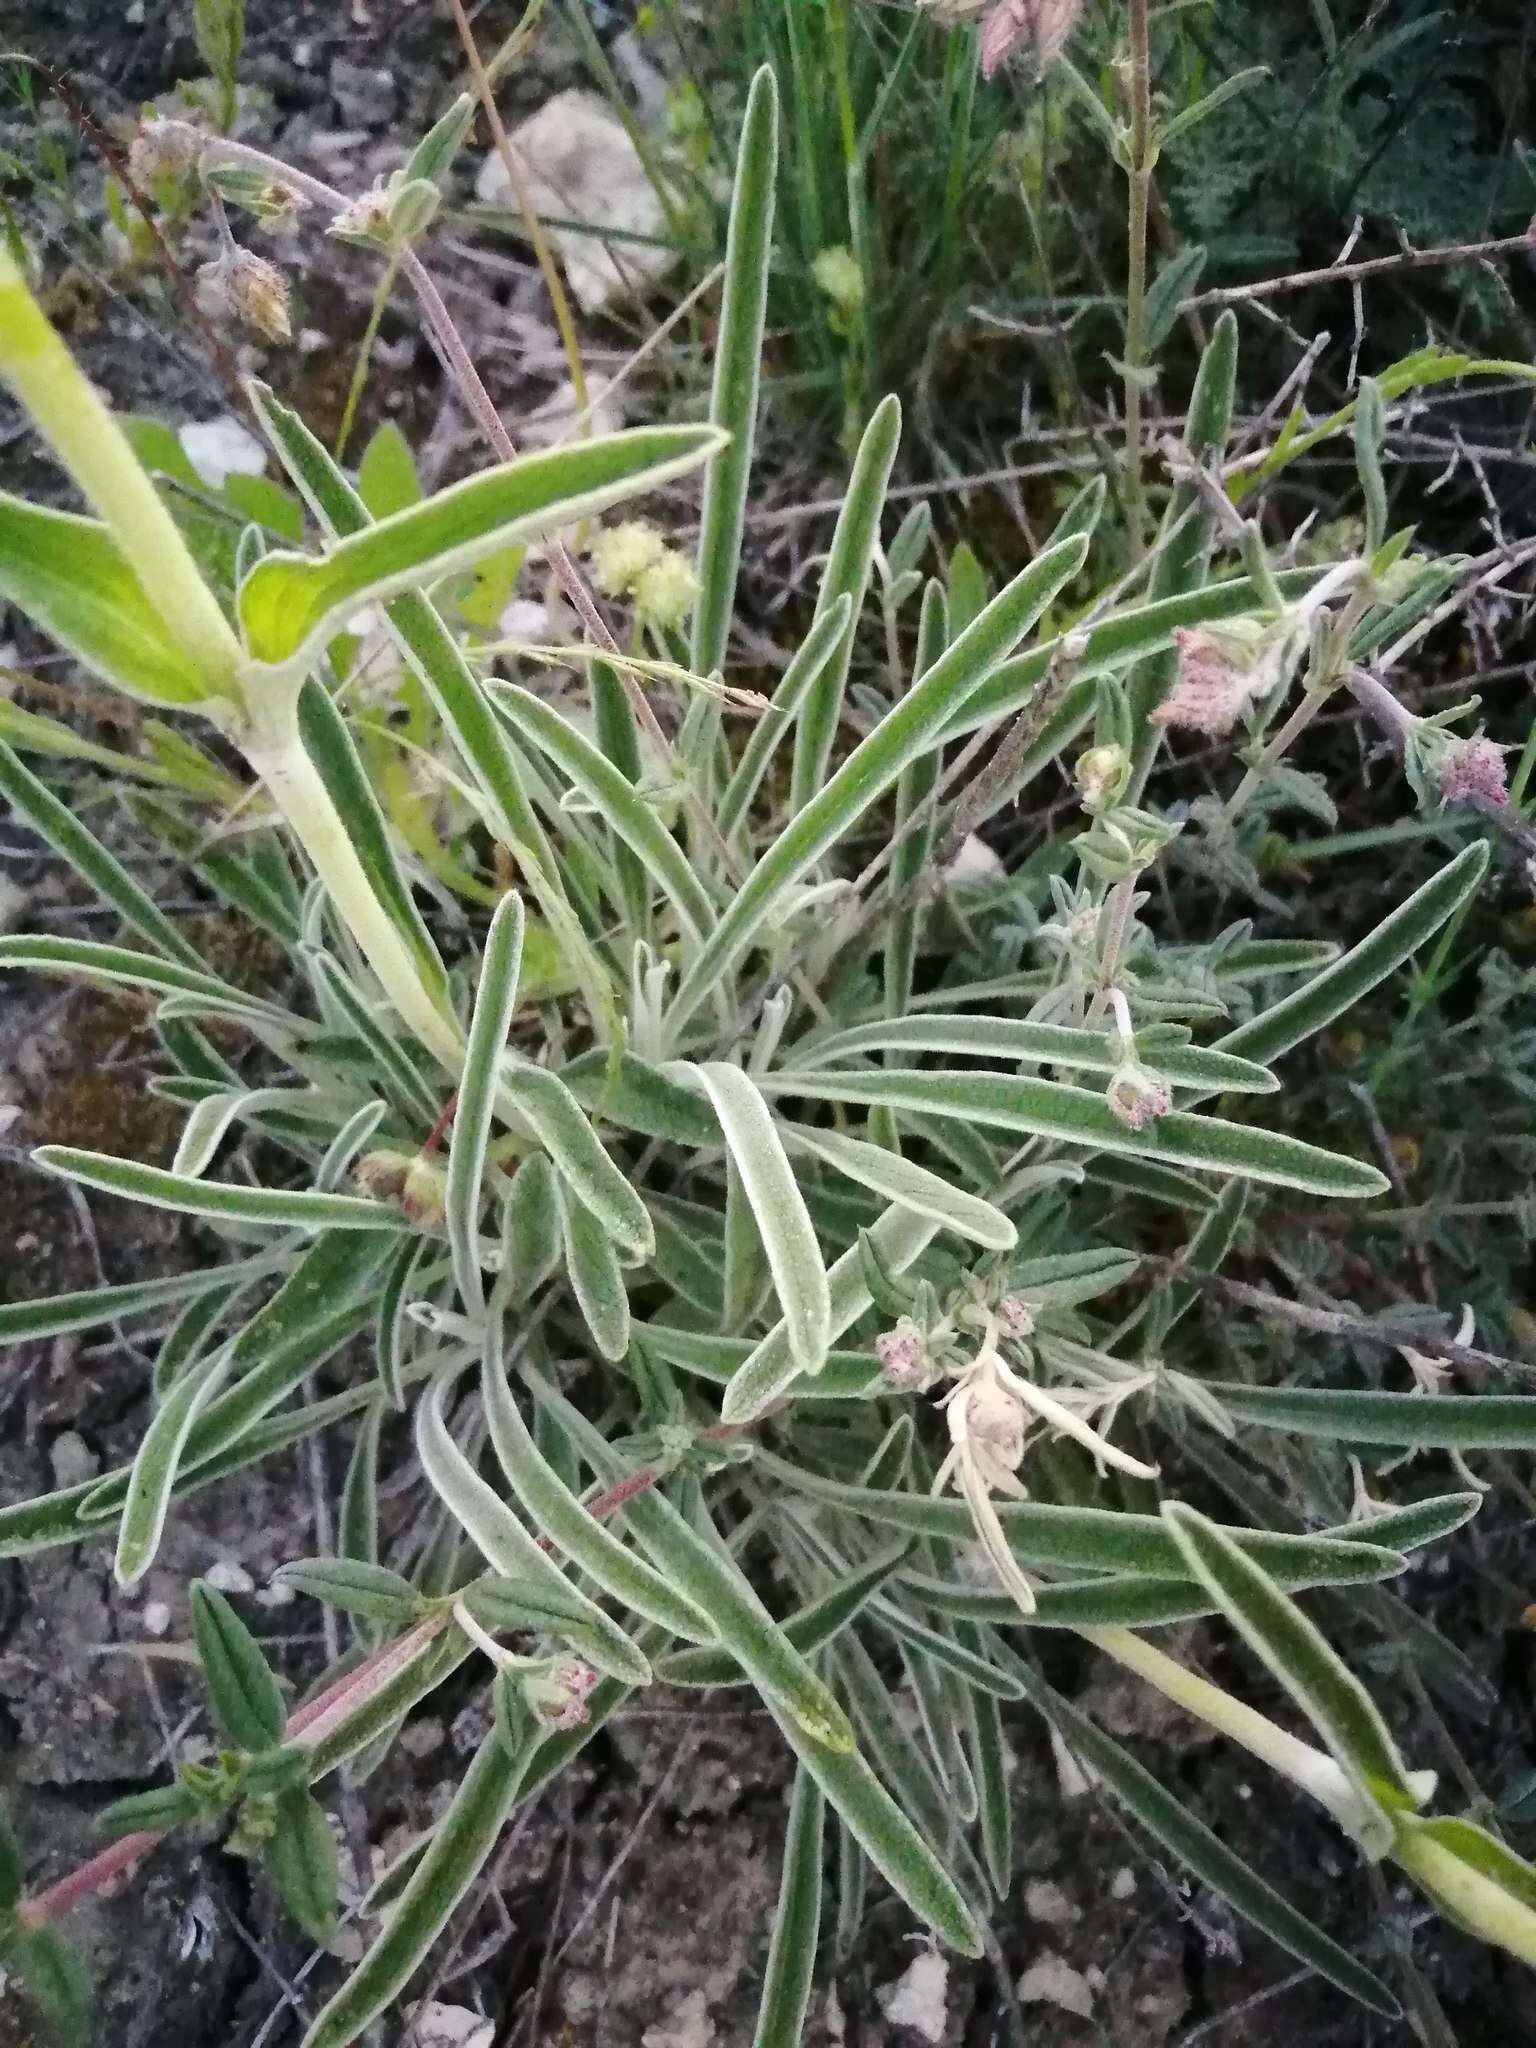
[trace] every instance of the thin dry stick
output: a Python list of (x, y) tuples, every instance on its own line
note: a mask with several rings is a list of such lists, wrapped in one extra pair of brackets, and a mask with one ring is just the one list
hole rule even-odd
[(1377, 276), (1481, 261), (1521, 252), (1530, 253), (1536, 246), (1536, 234), (1529, 228), (1519, 234), (1469, 243), (1419, 250), (1406, 248), (1392, 255), (1340, 263), (1244, 285), (1210, 289), (1180, 301), (1180, 311), (1216, 307), (1239, 306), (1324, 284), (1355, 283)]

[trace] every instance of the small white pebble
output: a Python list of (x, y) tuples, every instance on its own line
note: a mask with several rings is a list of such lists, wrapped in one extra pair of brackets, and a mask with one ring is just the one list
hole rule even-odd
[(265, 447), (233, 416), (224, 416), (210, 421), (185, 423), (178, 431), (184, 452), (203, 483), (213, 490), (219, 490), (230, 475), (262, 476), (268, 463)]
[(1112, 1900), (1122, 1902), (1130, 1898), (1136, 1890), (1136, 1877), (1133, 1869), (1128, 1866), (1123, 1866), (1115, 1872), (1110, 1884), (1109, 1893)]
[(296, 1597), (294, 1589), (285, 1582), (278, 1581), (261, 1588), (255, 1593), (257, 1604), (268, 1610), (286, 1607), (293, 1602)]
[(937, 1951), (925, 1950), (917, 1955), (901, 1977), (876, 1993), (881, 2007), (891, 2025), (911, 2028), (935, 2048), (945, 2040), (947, 2025), (946, 2003), (949, 1965), (947, 1959)]
[(1093, 1990), (1084, 1975), (1071, 1967), (1060, 1956), (1047, 1952), (1030, 1965), (1017, 1984), (1017, 1995), (1021, 2004), (1051, 2004), (1084, 2018), (1092, 2017), (1094, 2003)]
[(254, 1591), (255, 1583), (250, 1573), (235, 1560), (226, 1558), (216, 1561), (203, 1575), (205, 1582), (217, 1590), (229, 1594), (248, 1594)]
[(72, 1487), (94, 1479), (100, 1472), (100, 1458), (75, 1430), (65, 1430), (49, 1446), (49, 1458), (56, 1486), (63, 1488)]
[(1053, 1881), (1036, 1879), (1027, 1884), (1024, 1897), (1025, 1909), (1030, 1918), (1042, 1924), (1053, 1926), (1070, 1925), (1080, 1917), (1080, 1910), (1066, 1895), (1060, 1886)]
[(162, 1600), (150, 1600), (144, 1608), (141, 1619), (143, 1628), (148, 1635), (156, 1638), (163, 1637), (169, 1629), (171, 1618), (171, 1611), (168, 1603)]

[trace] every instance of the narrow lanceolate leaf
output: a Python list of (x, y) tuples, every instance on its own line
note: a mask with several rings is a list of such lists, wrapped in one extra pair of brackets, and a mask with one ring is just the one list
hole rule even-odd
[(33, 1162), (49, 1171), (93, 1189), (171, 1211), (276, 1228), (397, 1231), (412, 1227), (401, 1211), (364, 1198), (213, 1183), (144, 1166), (128, 1160), (63, 1146), (44, 1146), (33, 1152)]
[(831, 1340), (831, 1311), (828, 1279), (816, 1234), (773, 1118), (755, 1081), (742, 1070), (722, 1062), (707, 1062), (694, 1069), (713, 1106), (757, 1225), (783, 1314), (789, 1348), (798, 1370), (815, 1374), (824, 1363)]
[(222, 1387), (230, 1371), (230, 1354), (225, 1350), (182, 1374), (163, 1399), (142, 1439), (135, 1457), (121, 1521), (115, 1563), (116, 1582), (127, 1588), (139, 1581), (156, 1556), (180, 1462), (189, 1434), (201, 1410)]
[(805, 698), (842, 645), (852, 617), (852, 602), (845, 592), (831, 609), (816, 616), (806, 637), (790, 659), (772, 695), (769, 708), (756, 720), (721, 797), (717, 812), (717, 823), (723, 837), (733, 838), (748, 813), (782, 739), (791, 728)]
[(883, 1104), (923, 1114), (958, 1117), (975, 1124), (1195, 1169), (1212, 1171), (1339, 1198), (1358, 1199), (1383, 1193), (1389, 1184), (1375, 1168), (1293, 1138), (1225, 1120), (1177, 1112), (1166, 1113), (1139, 1131), (1132, 1131), (1114, 1115), (1105, 1096), (1062, 1084), (1005, 1074), (894, 1069), (855, 1075), (817, 1071), (777, 1071), (761, 1080), (769, 1093), (875, 1106)]
[(561, 1229), (555, 1175), (546, 1154), (534, 1152), (522, 1161), (515, 1172), (502, 1209), (502, 1272), (500, 1284), (513, 1304), (526, 1301), (558, 1265), (561, 1249)]
[(834, 1751), (812, 1742), (777, 1702), (770, 1698), (766, 1702), (782, 1733), (877, 1870), (908, 1907), (950, 1947), (973, 1958), (984, 1952), (976, 1924), (957, 1886), (900, 1805), (894, 1801), (858, 1750)]
[(795, 814), (789, 825), (749, 875), (684, 978), (668, 1014), (668, 1027), (675, 1035), (752, 943), (779, 899), (879, 800), (909, 762), (930, 747), (944, 726), (1080, 567), (1088, 544), (1079, 537), (1044, 551), (988, 608)]
[(498, 1343), (488, 1354), (482, 1366), (482, 1400), (493, 1446), (506, 1478), (529, 1518), (570, 1561), (582, 1569), (604, 1592), (646, 1618), (694, 1643), (713, 1643), (716, 1630), (706, 1614), (592, 1516), (539, 1449), (520, 1412), (505, 1373)]
[(16, 1980), (50, 2025), (55, 2038), (70, 2048), (88, 2048), (94, 2036), (93, 1994), (89, 1973), (76, 1948), (51, 1925), (36, 1927), (18, 1925), (6, 1931), (5, 1960), (8, 1976)]
[(230, 986), (211, 974), (129, 949), (91, 941), (23, 935), (0, 938), (0, 969), (18, 969), (37, 973), (66, 975), (111, 984), (135, 987), (168, 996), (185, 995), (205, 1004), (210, 1011), (249, 1018), (253, 1024), (287, 1033), (308, 1034), (315, 1026), (282, 1008)]
[[(1112, 1034), (970, 1013), (928, 1012), (842, 1030), (799, 1052), (801, 1066), (818, 1068), (857, 1056), (916, 1051), (962, 1054), (968, 1057), (1029, 1061), (1110, 1075), (1123, 1063), (1124, 1052)], [(1172, 1083), (1236, 1092), (1272, 1093), (1280, 1083), (1265, 1067), (1222, 1051), (1174, 1044), (1146, 1053), (1147, 1062)]]
[[(752, 1419), (773, 1403), (800, 1376), (783, 1320), (744, 1359), (730, 1380), (722, 1405), (722, 1419), (741, 1423)], [(937, 1222), (896, 1205), (886, 1211), (869, 1233), (886, 1271), (897, 1275), (918, 1258), (938, 1233)], [(833, 1341), (872, 1305), (861, 1247), (854, 1245), (827, 1272), (831, 1313), (830, 1337)]]
[(489, 691), (496, 706), (520, 737), (544, 753), (579, 792), (591, 802), (614, 834), (635, 854), (666, 894), (687, 929), (698, 940), (715, 925), (714, 906), (679, 844), (664, 827), (656, 808), (623, 772), (552, 706), (526, 689), (510, 683), (498, 683)]
[(458, 1093), (449, 1153), (446, 1194), (446, 1223), (455, 1280), (465, 1314), (478, 1319), (485, 1307), (480, 1261), (480, 1214), (483, 1204), (482, 1184), (503, 1054), (516, 1002), (524, 935), (524, 915), (520, 897), (510, 890), (499, 903), (487, 936)]
[(796, 729), (790, 792), (791, 812), (799, 812), (822, 787), (842, 710), (857, 624), (870, 579), (889, 480), (899, 444), (902, 424), (900, 403), (888, 395), (874, 412), (864, 432), (835, 529), (817, 603), (818, 614), (828, 610), (845, 594), (853, 607), (848, 630), (835, 656), (823, 669), (804, 700)]
[(224, 1595), (202, 1581), (195, 1581), (190, 1592), (194, 1638), (215, 1719), (226, 1739), (238, 1749), (259, 1752), (282, 1742), (287, 1718), (278, 1684), (257, 1642)]
[(740, 139), (727, 240), (724, 282), (709, 419), (728, 439), (708, 471), (697, 555), (698, 592), (694, 608), (690, 664), (695, 674), (707, 676), (724, 665), (737, 584), (747, 490), (756, 437), (760, 374), (771, 254), (778, 151), (778, 94), (773, 70), (765, 64), (753, 78)]
[(250, 1283), (275, 1270), (282, 1262), (282, 1254), (269, 1254), (230, 1265), (113, 1286), (86, 1290), (0, 1306), (0, 1346), (92, 1327), (131, 1316), (150, 1309), (186, 1302), (189, 1297)]
[(115, 540), (100, 521), (33, 505), (0, 492), (0, 594), (97, 675), (140, 700), (159, 707), (196, 705), (210, 692), (196, 665), (168, 632)]
[(848, 1178), (888, 1199), (927, 1217), (960, 1236), (996, 1250), (1009, 1251), (1017, 1244), (1017, 1229), (1001, 1210), (886, 1148), (847, 1137), (837, 1132), (793, 1124), (784, 1126), (784, 1134), (792, 1150), (803, 1151), (821, 1159)]
[(1168, 1793), (1136, 1760), (1027, 1668), (1021, 1674), (1035, 1703), (1134, 1818), (1180, 1863), (1246, 1919), (1304, 1964), (1367, 2007), (1390, 2018), (1398, 2016), (1398, 2003), (1379, 1979), (1303, 1915), (1190, 1812), (1183, 1800)]
[[(941, 749), (933, 749), (912, 760), (898, 778), (895, 801), (895, 850), (891, 863), (890, 886), (895, 905), (886, 939), (883, 969), (883, 1007), (887, 1020), (903, 1016), (909, 1007), (919, 946), (928, 908), (921, 893), (913, 888), (930, 858), (936, 828), (935, 790), (941, 765)], [(924, 590), (913, 673), (917, 682), (941, 656), (949, 636), (950, 622), (944, 587), (931, 579)]]
[(361, 1963), (320, 2014), (304, 2038), (301, 2048), (349, 2048), (398, 1997), (490, 1856), (517, 1797), (524, 1758), (514, 1758), (494, 1732), (484, 1740), (442, 1820), (437, 1825), (401, 1899)]
[(1234, 1417), (1268, 1427), (1350, 1443), (1465, 1450), (1536, 1450), (1536, 1396), (1498, 1395), (1444, 1395), (1435, 1399), (1412, 1394), (1296, 1388), (1252, 1388), (1239, 1384), (1210, 1382), (1207, 1389)]
[(735, 1159), (728, 1153), (726, 1163), (726, 1186), (724, 1224), (724, 1268), (722, 1284), (722, 1324), (728, 1330), (738, 1330), (755, 1318), (772, 1283), (761, 1232)]
[(415, 1619), (422, 1605), (415, 1588), (404, 1577), (378, 1564), (350, 1558), (317, 1558), (297, 1560), (281, 1566), (274, 1576), (274, 1582), (352, 1614), (404, 1628)]
[(820, 1925), (822, 1894), (822, 1843), (825, 1807), (821, 1787), (803, 1762), (796, 1773), (790, 1805), (778, 1900), (754, 2039), (754, 2048), (800, 2048), (810, 1998)]
[(356, 609), (433, 582), (500, 546), (547, 532), (685, 473), (718, 451), (722, 437), (711, 427), (656, 427), (577, 442), (480, 473), (335, 544), (318, 559), (280, 550), (260, 560), (241, 586), (238, 607), (248, 649), (255, 660), (297, 672)]
[[(844, 1750), (852, 1747), (852, 1732), (834, 1695), (787, 1640), (721, 1542), (702, 1535), (654, 1488), (628, 1499), (620, 1512), (674, 1586), (707, 1615), (722, 1645), (736, 1658), (765, 1698), (779, 1702), (815, 1746)], [(554, 1388), (530, 1373), (529, 1384), (601, 1477), (617, 1480), (624, 1475), (611, 1446)]]
[(523, 1061), (503, 1061), (501, 1080), (503, 1096), (531, 1125), (565, 1184), (618, 1246), (620, 1256), (631, 1263), (648, 1259), (655, 1248), (650, 1216), (635, 1189), (603, 1149), (577, 1099), (557, 1076)]
[(201, 955), (122, 865), (70, 809), (28, 770), (9, 746), (0, 742), (0, 795), (74, 868), (98, 898), (115, 909), (131, 929), (159, 953), (198, 974), (202, 971)]
[(628, 1354), (631, 1330), (631, 1314), (623, 1270), (613, 1241), (599, 1221), (576, 1200), (563, 1179), (555, 1184), (565, 1266), (583, 1319), (601, 1356), (616, 1363)]
[(563, 1613), (580, 1613), (581, 1648), (594, 1663), (629, 1685), (649, 1684), (651, 1669), (644, 1656), (610, 1618), (576, 1589), (497, 1494), (476, 1471), (452, 1439), (444, 1414), (446, 1383), (441, 1381), (419, 1401), (416, 1416), (416, 1446), (428, 1481), (492, 1567), (505, 1577), (530, 1581), (533, 1588), (547, 1587)]
[[(783, 1624), (784, 1635), (801, 1654), (809, 1656), (836, 1638), (869, 1602), (911, 1552), (912, 1544), (910, 1539), (895, 1542), (844, 1575), (831, 1589), (790, 1616)], [(748, 1683), (739, 1664), (727, 1651), (696, 1647), (672, 1653), (657, 1665), (657, 1676), (665, 1683), (707, 1688), (729, 1687)]]
[(1331, 1023), (1419, 950), (1479, 886), (1488, 868), (1488, 844), (1480, 841), (1468, 847), (1383, 920), (1377, 929), (1330, 967), (1277, 1004), (1226, 1035), (1219, 1044), (1222, 1050), (1267, 1064)]
[(266, 1849), (266, 1863), (285, 1907), (311, 1941), (325, 1943), (333, 1930), (339, 1904), (339, 1845), (324, 1809), (306, 1788), (294, 1788), (277, 1795), (275, 1829)]
[(406, 1311), (415, 1292), (421, 1268), (438, 1247), (426, 1236), (403, 1242), (393, 1256), (380, 1289), (375, 1324), (375, 1349), (380, 1381), (397, 1413), (405, 1410), (404, 1378), (407, 1332)]
[(1258, 1564), (1214, 1524), (1184, 1503), (1165, 1502), (1161, 1511), (1192, 1575), (1205, 1585), (1234, 1626), (1300, 1708), (1362, 1797), (1368, 1811), (1412, 1812), (1420, 1803), (1390, 1732), (1370, 1696), (1307, 1617)]

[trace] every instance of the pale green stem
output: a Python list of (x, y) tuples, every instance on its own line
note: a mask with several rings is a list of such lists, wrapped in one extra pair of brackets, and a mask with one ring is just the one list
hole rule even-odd
[(11, 256), (0, 245), (0, 373), (111, 533), (173, 640), (206, 679), (209, 695), (238, 701), (242, 649), (196, 565), (176, 525), (116, 421), (51, 326)]
[(1316, 1799), (1351, 1837), (1359, 1838), (1363, 1803), (1336, 1761), (1323, 1751), (1303, 1741), (1191, 1671), (1128, 1629), (1117, 1627), (1083, 1627), (1076, 1632), (1191, 1714), (1213, 1727)]
[(1124, 380), (1126, 501), (1133, 558), (1139, 558), (1144, 550), (1143, 432), (1140, 375), (1145, 360), (1144, 313), (1147, 272), (1147, 230), (1154, 153), (1152, 139), (1148, 0), (1130, 0), (1131, 37), (1127, 301)]
[(1405, 1828), (1399, 1830), (1392, 1852), (1394, 1859), (1444, 1908), (1460, 1922), (1530, 1964), (1536, 1965), (1536, 1910), (1422, 1830)]
[(327, 788), (304, 747), (297, 729), (295, 703), (289, 700), (269, 723), (271, 729), (235, 735), (239, 745), (285, 818), (398, 1014), (429, 1050), (456, 1076), (463, 1064), (463, 1039), (458, 1027), (427, 990), (403, 936), (378, 897)]

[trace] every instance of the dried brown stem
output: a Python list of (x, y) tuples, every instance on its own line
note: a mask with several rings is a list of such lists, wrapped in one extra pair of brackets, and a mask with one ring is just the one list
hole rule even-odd
[(1520, 234), (1428, 249), (1404, 249), (1392, 255), (1327, 266), (1239, 286), (1212, 288), (1181, 301), (1180, 311), (1245, 305), (1324, 284), (1353, 283), (1384, 275), (1486, 260), (1536, 249), (1536, 222)]

